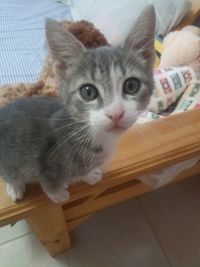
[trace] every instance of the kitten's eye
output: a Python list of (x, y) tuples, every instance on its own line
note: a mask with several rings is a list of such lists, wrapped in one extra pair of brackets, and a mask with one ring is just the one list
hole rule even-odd
[(81, 86), (80, 89), (80, 94), (83, 99), (88, 101), (95, 100), (93, 99), (97, 98), (98, 94), (98, 90), (97, 89), (94, 85), (90, 84), (85, 84)]
[(133, 95), (137, 93), (140, 87), (140, 80), (139, 80), (136, 78), (129, 78), (127, 79), (126, 79), (123, 85), (123, 92), (126, 94)]

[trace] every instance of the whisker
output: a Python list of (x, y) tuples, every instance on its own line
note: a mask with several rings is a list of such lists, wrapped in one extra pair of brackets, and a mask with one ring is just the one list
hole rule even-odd
[[(92, 137), (92, 132), (94, 131), (90, 128), (88, 128), (82, 137), (76, 148), (74, 149), (71, 157), (71, 168), (69, 169), (72, 169), (72, 165), (74, 164), (74, 157), (78, 160), (81, 154), (81, 152), (82, 154), (85, 147), (86, 149), (85, 159), (83, 160), (84, 168), (86, 168), (86, 164), (90, 162), (89, 161), (87, 158), (89, 153), (90, 153), (90, 149), (87, 149), (87, 145), (88, 145)], [(78, 151), (78, 155), (77, 153)]]
[(49, 136), (57, 132), (59, 132), (59, 131), (69, 127), (73, 125), (80, 124), (80, 123), (84, 123), (86, 121), (84, 120), (80, 121), (79, 121), (68, 124), (66, 123), (61, 126), (57, 128), (52, 130), (53, 131), (49, 131), (49, 133), (45, 135), (44, 135), (36, 140), (36, 142), (41, 142)]
[(52, 150), (49, 154), (49, 156), (52, 156), (65, 142), (71, 139), (76, 135), (89, 126), (87, 125), (83, 125), (85, 126), (80, 127), (80, 129), (75, 132), (67, 138), (65, 137), (70, 133), (66, 133), (66, 135), (62, 138), (60, 139), (62, 140), (58, 140), (58, 142), (53, 146), (54, 149), (55, 146), (55, 149)]

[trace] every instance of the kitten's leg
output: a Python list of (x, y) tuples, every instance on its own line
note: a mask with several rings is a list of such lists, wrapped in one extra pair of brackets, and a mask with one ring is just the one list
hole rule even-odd
[(51, 191), (45, 190), (45, 192), (50, 199), (55, 203), (66, 202), (70, 197), (70, 193), (68, 191), (66, 186), (64, 185), (56, 191)]
[(51, 180), (47, 178), (48, 179), (44, 179), (44, 176), (43, 179), (39, 181), (41, 185), (43, 190), (50, 199), (55, 203), (65, 202), (65, 201), (69, 200), (70, 196), (70, 195), (67, 189), (68, 189), (68, 187), (67, 183), (62, 183), (54, 185), (50, 182)]
[(102, 171), (99, 169), (94, 169), (90, 171), (87, 175), (83, 176), (82, 180), (91, 185), (93, 185), (101, 181), (102, 179)]
[(26, 188), (25, 183), (22, 181), (18, 182), (20, 181), (13, 181), (15, 182), (7, 183), (7, 192), (8, 194), (15, 203), (18, 200), (24, 199), (23, 198)]

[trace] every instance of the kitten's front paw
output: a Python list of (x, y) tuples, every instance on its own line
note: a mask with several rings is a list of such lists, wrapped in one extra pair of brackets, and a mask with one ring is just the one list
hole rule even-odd
[(91, 171), (88, 175), (83, 178), (84, 181), (91, 185), (94, 185), (102, 180), (102, 171), (99, 169), (95, 169)]
[(47, 193), (48, 196), (54, 203), (67, 202), (65, 201), (69, 200), (70, 196), (69, 192), (66, 189), (62, 188), (63, 189), (56, 193)]
[(18, 200), (24, 199), (23, 198), (25, 191), (26, 187), (25, 189), (25, 184), (23, 183), (19, 183), (15, 182), (17, 183), (7, 183), (7, 189), (8, 197), (9, 195), (11, 199), (15, 202)]

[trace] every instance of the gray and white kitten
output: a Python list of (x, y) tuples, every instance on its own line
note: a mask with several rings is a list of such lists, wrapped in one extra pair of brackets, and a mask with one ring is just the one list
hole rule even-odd
[(43, 97), (22, 99), (8, 105), (0, 110), (0, 173), (7, 184), (7, 191), (13, 201), (23, 198), (26, 183), (38, 182), (51, 200), (55, 202), (61, 202), (69, 199), (68, 185), (78, 180), (84, 180), (90, 184), (94, 184), (100, 181), (102, 176), (100, 169), (112, 152), (116, 139), (121, 133), (135, 122), (139, 113), (145, 109), (149, 101), (153, 87), (152, 71), (154, 51), (153, 46), (155, 23), (155, 13), (153, 7), (149, 5), (138, 19), (134, 27), (121, 47), (103, 47), (95, 49), (87, 49), (70, 33), (54, 20), (46, 20), (46, 35), (49, 48), (60, 85), (61, 97)]

